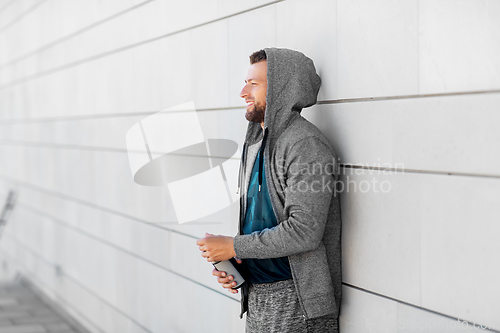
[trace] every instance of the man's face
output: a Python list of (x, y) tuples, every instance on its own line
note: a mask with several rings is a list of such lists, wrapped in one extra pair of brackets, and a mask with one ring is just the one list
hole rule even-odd
[(255, 122), (263, 124), (266, 106), (267, 82), (267, 61), (261, 61), (251, 65), (248, 72), (245, 82), (245, 85), (240, 93), (240, 97), (244, 98), (247, 104), (245, 117), (249, 121)]

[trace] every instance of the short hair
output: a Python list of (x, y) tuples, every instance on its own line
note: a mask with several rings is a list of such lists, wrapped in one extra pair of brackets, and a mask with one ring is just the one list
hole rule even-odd
[(264, 50), (260, 50), (253, 53), (249, 56), (250, 60), (250, 64), (252, 65), (261, 61), (266, 61), (267, 59), (266, 54)]

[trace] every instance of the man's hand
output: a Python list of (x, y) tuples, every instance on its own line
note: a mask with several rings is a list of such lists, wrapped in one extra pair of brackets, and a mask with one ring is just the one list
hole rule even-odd
[[(236, 284), (232, 275), (226, 277), (226, 272), (222, 271), (218, 271), (215, 267), (212, 273), (215, 276), (217, 276), (217, 280), (222, 286), (224, 288), (228, 289), (228, 291), (234, 294), (238, 293), (238, 289), (232, 289)], [(235, 258), (239, 265), (240, 264), (242, 263), (242, 260), (236, 257)]]
[(218, 235), (214, 235), (206, 233), (204, 238), (199, 239), (196, 243), (199, 247), (200, 251), (202, 251), (201, 255), (205, 258), (210, 262), (224, 261), (236, 256), (234, 249), (234, 241), (233, 237), (227, 236)]

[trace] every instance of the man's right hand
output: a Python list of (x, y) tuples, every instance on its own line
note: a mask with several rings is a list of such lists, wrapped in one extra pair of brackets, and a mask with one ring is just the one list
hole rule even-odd
[[(226, 272), (222, 271), (218, 271), (215, 267), (212, 273), (215, 276), (217, 276), (217, 280), (222, 286), (224, 288), (228, 289), (228, 291), (234, 294), (238, 293), (238, 289), (232, 289), (233, 286), (236, 286), (236, 282), (234, 280), (233, 282), (234, 278), (232, 275), (226, 276)], [(238, 264), (242, 264), (242, 260), (236, 257), (234, 257)]]

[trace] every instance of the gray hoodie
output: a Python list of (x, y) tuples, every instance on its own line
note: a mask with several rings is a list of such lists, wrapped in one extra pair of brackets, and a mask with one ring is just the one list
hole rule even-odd
[[(339, 193), (335, 191), (338, 178), (338, 162), (331, 145), (319, 129), (300, 115), (301, 110), (316, 103), (321, 81), (316, 72), (313, 61), (300, 52), (278, 48), (264, 48), (267, 58), (267, 89), (264, 131), (259, 123), (249, 122), (243, 148), (239, 181), (241, 185), (239, 233), (234, 237), (234, 247), (237, 257), (241, 259), (255, 258), (262, 259), (288, 256), (293, 279), (306, 320), (329, 314), (339, 315), (341, 300), (341, 218)], [(242, 225), (245, 220), (247, 193), (252, 169), (259, 148), (263, 148), (264, 164), (267, 184), (273, 209), (278, 221), (277, 226), (247, 235), (243, 234)], [(240, 319), (248, 308), (248, 286), (246, 282), (242, 288)]]

